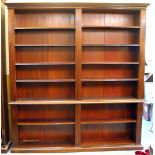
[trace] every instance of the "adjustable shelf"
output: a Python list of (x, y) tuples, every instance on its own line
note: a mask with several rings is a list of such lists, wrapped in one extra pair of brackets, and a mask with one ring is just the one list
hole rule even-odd
[(83, 25), (82, 28), (85, 29), (140, 29), (140, 26), (106, 26), (102, 25), (104, 26), (100, 25)]
[(44, 80), (16, 80), (17, 83), (56, 83), (61, 82), (59, 83), (70, 82), (75, 82), (75, 80), (73, 79), (59, 79), (53, 80), (55, 79), (51, 80), (46, 80), (48, 79)]
[(81, 46), (86, 47), (138, 47), (141, 45), (137, 44), (84, 44)]
[(42, 122), (17, 122), (17, 125), (20, 126), (43, 126), (56, 125), (73, 125), (76, 123), (74, 122), (69, 122), (63, 121), (59, 122), (61, 121), (53, 122), (49, 121), (49, 122), (44, 121)]
[(49, 66), (62, 65), (75, 65), (75, 62), (51, 62), (53, 63), (49, 62), (40, 62), (38, 63), (17, 63), (14, 65), (19, 66)]
[(128, 79), (82, 79), (82, 82), (111, 82), (124, 81), (124, 82), (127, 81), (138, 81), (138, 79), (136, 78), (132, 78)]
[(15, 44), (15, 47), (73, 47), (76, 45), (72, 44)]
[(136, 120), (134, 119), (111, 119), (107, 120), (102, 120), (90, 121), (92, 120), (88, 121), (82, 121), (81, 124), (113, 124), (126, 123), (136, 123)]
[(14, 101), (9, 102), (9, 104), (14, 105), (53, 105), (58, 104), (58, 105), (60, 104), (65, 105), (65, 104), (69, 105), (80, 104), (123, 104), (128, 103), (132, 104), (136, 103), (140, 103), (144, 102), (144, 99), (139, 99), (130, 97), (128, 98), (117, 98), (101, 99), (95, 100), (97, 99), (91, 99), (75, 100), (39, 100), (41, 99), (37, 100), (38, 99), (34, 100), (29, 99), (29, 100), (18, 99), (16, 102)]
[(16, 27), (13, 29), (18, 30), (75, 30), (75, 27), (72, 26), (68, 27), (70, 26), (66, 27)]
[[(97, 139), (93, 141), (87, 141), (89, 140), (82, 142), (82, 146), (84, 147), (88, 147), (92, 146), (99, 147), (99, 148), (105, 146), (106, 145), (113, 144), (111, 145), (116, 145), (116, 146), (121, 144), (128, 145), (134, 145), (134, 140), (133, 139), (129, 137), (124, 137), (126, 138), (112, 138), (114, 139), (111, 138), (110, 140), (106, 139), (108, 140)], [(110, 147), (109, 150), (111, 150)]]
[(137, 65), (140, 63), (138, 62), (82, 62), (83, 65)]

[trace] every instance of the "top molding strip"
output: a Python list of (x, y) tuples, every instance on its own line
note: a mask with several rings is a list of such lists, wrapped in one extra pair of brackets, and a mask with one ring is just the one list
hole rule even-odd
[(20, 9), (32, 9), (49, 8), (109, 8), (128, 9), (144, 9), (151, 3), (99, 3), (101, 2), (95, 3), (90, 3), (82, 2), (84, 3), (78, 2), (60, 2), (29, 2), (18, 2), (12, 1), (7, 0), (5, 4), (9, 7), (7, 8)]

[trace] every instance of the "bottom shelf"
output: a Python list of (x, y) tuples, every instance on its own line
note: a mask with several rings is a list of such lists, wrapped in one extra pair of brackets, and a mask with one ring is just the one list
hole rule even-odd
[(59, 147), (66, 145), (74, 145), (74, 136), (75, 138), (74, 132), (75, 130), (74, 125), (64, 125), (40, 126), (34, 125), (36, 126), (31, 126), (27, 125), (29, 126), (20, 126), (18, 127), (19, 133), (19, 143), (20, 145), (35, 146), (47, 146), (45, 145), (52, 146), (61, 146)]
[(128, 145), (126, 144), (130, 145), (133, 144), (134, 146), (135, 142), (135, 141), (129, 137), (125, 137), (123, 138), (114, 138), (109, 140), (107, 139), (102, 140), (100, 139), (95, 139), (94, 141), (87, 139), (87, 141), (83, 142), (82, 143), (82, 147), (87, 147), (90, 146), (88, 147), (92, 146), (94, 147), (95, 146), (101, 146), (110, 145), (108, 146), (113, 145)]
[(83, 124), (81, 130), (81, 145), (84, 146), (90, 146), (107, 145), (118, 145), (131, 144), (135, 144), (136, 140), (135, 139), (136, 135), (135, 137), (136, 124), (134, 123), (120, 123), (116, 124)]
[(51, 141), (46, 142), (48, 141), (42, 142), (44, 141), (38, 142), (40, 141), (36, 142), (26, 142), (20, 143), (20, 145), (18, 146), (23, 147), (33, 147), (31, 148), (37, 147), (41, 147), (39, 148), (46, 147), (50, 147), (54, 148), (57, 147), (55, 148), (60, 147), (60, 148), (63, 147), (68, 147), (66, 148), (70, 147), (74, 147), (75, 146), (74, 141), (70, 141), (66, 142), (67, 141), (61, 141), (58, 143), (53, 143), (52, 141), (50, 142)]

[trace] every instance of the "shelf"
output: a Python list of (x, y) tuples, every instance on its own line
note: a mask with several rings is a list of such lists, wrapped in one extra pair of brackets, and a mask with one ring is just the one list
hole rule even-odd
[[(76, 123), (74, 122), (61, 121), (55, 122), (57, 121), (53, 122), (49, 121), (48, 122), (44, 121), (45, 122), (18, 122), (17, 125), (20, 126), (37, 126), (52, 125), (73, 125)], [(136, 120), (132, 119), (123, 119), (121, 120), (112, 120), (96, 121), (83, 121), (80, 123), (84, 125), (85, 124), (112, 124), (127, 123), (136, 123)]]
[(138, 62), (82, 62), (82, 65), (137, 65), (140, 63)]
[(64, 104), (68, 104), (66, 105), (73, 104), (118, 104), (135, 103), (143, 103), (144, 101), (144, 99), (128, 98), (113, 98), (109, 99), (97, 99), (99, 100), (93, 99), (89, 99), (85, 100), (87, 99), (81, 100), (38, 100), (40, 99), (36, 100), (31, 100), (25, 99), (27, 100), (21, 100), (13, 101), (9, 102), (9, 104), (18, 105), (49, 105), (58, 104), (56, 105)]
[[(36, 140), (37, 141), (33, 140), (35, 141), (31, 140), (22, 140), (21, 139), (20, 144), (16, 149), (16, 147), (12, 148), (15, 149), (12, 151), (20, 150), (20, 152), (24, 151), (25, 150), (30, 150), (27, 152), (32, 152), (34, 153), (35, 151), (39, 153), (41, 152), (44, 153), (47, 151), (48, 154), (50, 149), (51, 149), (51, 153), (52, 153), (57, 150), (60, 154), (61, 151), (60, 150), (64, 149), (68, 150), (68, 148), (73, 148), (75, 147), (74, 142), (73, 140), (73, 142), (71, 141), (65, 142), (67, 141), (60, 141), (59, 143), (55, 143), (51, 140), (52, 141), (48, 141)], [(24, 149), (22, 148), (23, 146), (24, 148)]]
[(19, 66), (46, 66), (59, 65), (75, 65), (75, 62), (51, 62), (53, 63), (49, 62), (42, 62), (40, 63), (17, 63), (14, 65)]
[(122, 144), (126, 145), (124, 144), (130, 144), (130, 145), (134, 144), (135, 146), (135, 141), (129, 137), (123, 137), (121, 138), (112, 138), (108, 140), (106, 139), (94, 139), (93, 141), (88, 139), (87, 138), (87, 142), (86, 140), (82, 142), (82, 146), (84, 147), (91, 146), (95, 146), (93, 147), (98, 146), (102, 147), (102, 146), (110, 144), (110, 145), (114, 145), (118, 147), (117, 145)]
[[(45, 66), (60, 65), (75, 65), (75, 62), (51, 62), (53, 63), (49, 62), (43, 62), (39, 63), (16, 63), (15, 66)], [(137, 65), (140, 63), (138, 62), (86, 62), (82, 63), (82, 65)]]
[[(16, 27), (13, 29), (18, 30), (60, 30), (58, 29), (63, 30), (73, 30), (76, 28), (73, 26), (68, 27), (70, 26), (66, 27)], [(105, 26), (91, 25), (83, 25), (82, 28), (86, 29), (84, 28), (89, 29), (89, 28), (92, 29), (99, 29), (97, 28), (102, 29), (140, 29), (140, 26)]]
[(138, 47), (141, 45), (137, 44), (84, 44), (81, 46), (86, 47)]
[(73, 26), (68, 27), (70, 26), (66, 27), (16, 27), (13, 29), (18, 30), (75, 30), (75, 27)]
[(49, 121), (49, 122), (44, 121), (42, 122), (18, 122), (17, 125), (20, 126), (42, 126), (47, 125), (45, 126), (52, 125), (73, 125), (76, 123), (74, 122), (69, 122), (65, 121), (55, 122), (57, 121), (53, 122)]
[(83, 79), (82, 82), (111, 82), (124, 81), (138, 81), (138, 79), (136, 78), (131, 78), (127, 79)]
[(73, 47), (76, 45), (72, 44), (15, 44), (15, 47)]
[(112, 119), (114, 120), (110, 119), (112, 120), (108, 119), (110, 120), (102, 120), (90, 121), (92, 120), (88, 121), (82, 121), (81, 124), (113, 124), (126, 123), (136, 123), (136, 120), (134, 119), (114, 119), (116, 120)]
[(107, 26), (93, 25), (83, 25), (82, 28), (87, 29), (140, 29), (140, 26)]
[(53, 80), (49, 80), (45, 79), (47, 80), (16, 80), (17, 83), (54, 83), (63, 82), (61, 83), (66, 82), (75, 82), (75, 79), (61, 79)]
[[(15, 44), (15, 47), (75, 47), (75, 45), (73, 44), (67, 44), (69, 45), (63, 44), (54, 44), (56, 45), (52, 44)], [(138, 47), (141, 45), (137, 44), (84, 44), (81, 46), (86, 47)]]

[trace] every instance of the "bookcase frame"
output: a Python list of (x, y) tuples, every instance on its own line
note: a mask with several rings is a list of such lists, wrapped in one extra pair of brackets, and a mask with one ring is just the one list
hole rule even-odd
[(39, 3), (19, 3), (7, 2), (9, 13), (9, 44), (10, 66), (10, 78), (11, 102), (9, 103), (11, 110), (11, 128), (12, 134), (11, 138), (13, 145), (12, 152), (60, 152), (118, 150), (129, 150), (142, 149), (141, 142), (141, 126), (142, 108), (144, 92), (144, 61), (145, 39), (145, 17), (147, 4), (134, 4), (82, 3)]

